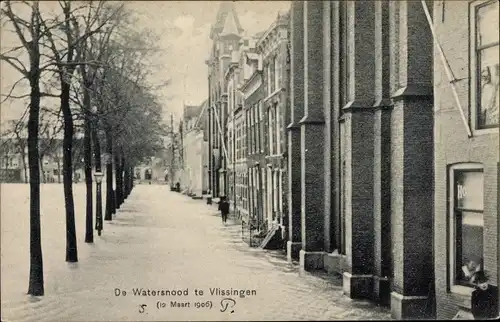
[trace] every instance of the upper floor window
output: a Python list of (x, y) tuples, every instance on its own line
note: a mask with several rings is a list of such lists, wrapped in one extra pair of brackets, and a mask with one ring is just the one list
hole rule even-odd
[(268, 143), (269, 151), (269, 155), (273, 155), (274, 153), (274, 110), (273, 108), (269, 108), (268, 111), (268, 139), (269, 145)]
[(263, 105), (262, 101), (259, 101), (258, 107), (259, 123), (258, 131), (259, 131), (260, 148), (260, 152), (263, 153), (264, 151), (265, 144), (264, 125), (265, 127), (264, 116)]
[(276, 150), (275, 148), (276, 154), (280, 154), (281, 152), (281, 130), (280, 109), (277, 103), (276, 103), (274, 107), (275, 113), (276, 133)]
[(274, 79), (275, 85), (275, 90), (278, 90), (280, 87), (281, 89), (281, 66), (280, 61), (278, 58), (278, 56), (277, 55), (274, 59), (274, 63), (275, 75)]
[(271, 58), (269, 62), (269, 70), (270, 70), (269, 74), (268, 83), (270, 84), (269, 91), (268, 95), (269, 94), (273, 93), (276, 89), (276, 83), (275, 79), (276, 75), (275, 64), (275, 58)]
[(499, 124), (499, 81), (500, 77), (499, 54), (499, 2), (495, 0), (479, 1), (473, 4), (473, 13), (471, 16), (471, 29), (472, 33), (471, 38), (471, 76), (472, 81), (471, 94), (473, 110), (472, 119), (476, 129), (497, 128)]

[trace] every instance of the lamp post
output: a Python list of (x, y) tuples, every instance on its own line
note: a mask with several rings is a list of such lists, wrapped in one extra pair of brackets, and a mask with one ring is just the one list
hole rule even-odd
[(102, 204), (102, 200), (101, 187), (102, 179), (104, 175), (100, 170), (101, 169), (96, 169), (95, 173), (94, 174), (94, 178), (96, 182), (96, 225), (95, 229), (98, 231), (98, 235), (101, 236), (101, 232), (103, 228)]

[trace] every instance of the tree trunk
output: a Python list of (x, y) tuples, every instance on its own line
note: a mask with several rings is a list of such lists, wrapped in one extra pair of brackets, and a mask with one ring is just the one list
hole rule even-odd
[(86, 222), (85, 243), (93, 243), (93, 209), (92, 180), (92, 164), (91, 159), (92, 155), (91, 140), (90, 108), (91, 108), (90, 96), (87, 87), (88, 84), (85, 84), (83, 91), (83, 104), (84, 126), (84, 136), (83, 140), (84, 152), (84, 167), (85, 171), (86, 193)]
[(39, 121), (40, 99), (39, 79), (40, 73), (38, 69), (39, 63), (39, 55), (34, 54), (32, 58), (31, 69), (33, 76), (31, 83), (31, 89), (28, 128), (28, 159), (30, 174), (30, 263), (30, 269), (28, 294), (36, 296), (40, 296), (44, 295), (44, 287), (43, 264), (41, 241), (40, 204), (40, 179), (39, 156), (38, 146), (39, 134)]
[(72, 115), (69, 102), (70, 94), (70, 86), (67, 82), (62, 82), (61, 91), (61, 108), (63, 113), (64, 123), (63, 152), (63, 177), (66, 217), (66, 262), (77, 262), (78, 260), (74, 208), (74, 203), (72, 185), (72, 150), (73, 130), (74, 132)]
[(123, 170), (121, 162), (121, 156), (120, 158), (121, 151), (117, 150), (119, 151), (115, 151), (115, 186), (116, 190), (115, 195), (116, 205), (116, 209), (119, 209), (122, 203), (123, 194), (122, 175)]
[(61, 181), (61, 169), (60, 160), (61, 159), (57, 158), (58, 175), (58, 182), (60, 185)]
[(131, 180), (133, 172), (133, 167), (129, 166), (128, 177), (127, 176), (128, 188), (128, 195), (130, 195), (132, 190), (132, 180)]
[(39, 165), (42, 178), (42, 182), (45, 184), (46, 183), (45, 170), (44, 172), (43, 161), (44, 156), (43, 154), (39, 154)]
[(129, 188), (129, 179), (128, 181), (129, 173), (129, 167), (126, 162), (123, 156), (122, 157), (122, 163), (124, 167), (123, 183), (124, 189), (124, 194), (123, 199), (125, 200), (128, 196), (130, 191)]
[(113, 157), (112, 138), (110, 130), (106, 128), (106, 147), (109, 158), (108, 162), (106, 166), (106, 199), (105, 220), (112, 220), (112, 215), (115, 211), (114, 201), (113, 180), (113, 166), (111, 158)]
[(24, 146), (23, 144), (21, 155), (23, 168), (24, 174), (24, 179), (25, 183), (28, 183), (28, 173), (26, 161), (26, 153), (24, 151)]
[[(98, 120), (96, 118), (93, 123), (92, 130), (92, 134), (94, 145), (94, 156), (95, 168), (96, 172), (101, 172), (102, 167), (101, 164), (101, 151), (99, 139), (97, 131), (98, 124)], [(103, 229), (102, 212), (102, 202), (101, 187), (101, 183), (97, 183), (96, 186), (96, 229), (100, 235), (101, 230)]]
[(131, 166), (130, 171), (130, 179), (129, 177), (130, 183), (130, 191), (132, 191), (134, 187), (134, 166)]

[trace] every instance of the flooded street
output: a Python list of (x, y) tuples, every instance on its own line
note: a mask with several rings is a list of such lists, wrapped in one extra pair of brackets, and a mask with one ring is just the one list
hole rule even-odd
[[(79, 263), (69, 264), (64, 261), (64, 220), (62, 197), (42, 206), (42, 240), (45, 275), (45, 297), (31, 298), (27, 296), (29, 236), (28, 199), (18, 196), (28, 193), (28, 185), (13, 185), (8, 189), (2, 184), (2, 199), (20, 203), (17, 207), (2, 202), (2, 245), (13, 243), (19, 245), (16, 252), (2, 247), (2, 321), (33, 321), (178, 320), (278, 320), (389, 319), (389, 312), (365, 301), (353, 301), (342, 295), (341, 281), (332, 277), (327, 278), (299, 272), (298, 265), (287, 263), (285, 256), (277, 252), (249, 248), (241, 239), (239, 226), (233, 222), (223, 225), (215, 207), (171, 191), (164, 185), (138, 185), (110, 223), (106, 221), (102, 237), (95, 236), (95, 244), (84, 244), (84, 212), (77, 212)], [(57, 190), (60, 185), (44, 185), (43, 190), (47, 195), (62, 196)], [(76, 185), (75, 194), (83, 202), (84, 186)], [(20, 268), (4, 270), (8, 266)]]

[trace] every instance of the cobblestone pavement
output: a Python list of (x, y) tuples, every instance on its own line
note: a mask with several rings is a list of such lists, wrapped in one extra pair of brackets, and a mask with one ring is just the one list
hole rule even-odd
[[(206, 205), (204, 200), (194, 200), (186, 196), (170, 191), (167, 185), (138, 185), (118, 212), (114, 220), (106, 225), (102, 236), (91, 246), (82, 242), (79, 263), (72, 265), (65, 264), (57, 279), (43, 297), (33, 299), (27, 296), (17, 300), (2, 299), (2, 317), (4, 321), (94, 321), (209, 320), (341, 320), (390, 319), (389, 311), (366, 301), (353, 301), (342, 295), (341, 282), (306, 273), (300, 273), (296, 265), (287, 263), (283, 256), (275, 252), (252, 249), (241, 241), (239, 225), (233, 222), (223, 225), (215, 207)], [(188, 295), (172, 296), (134, 296), (133, 292), (136, 288), (162, 291), (187, 290)], [(210, 295), (210, 288), (250, 290), (255, 290), (255, 294), (242, 297), (236, 296)], [(173, 308), (171, 300), (182, 304)]]

